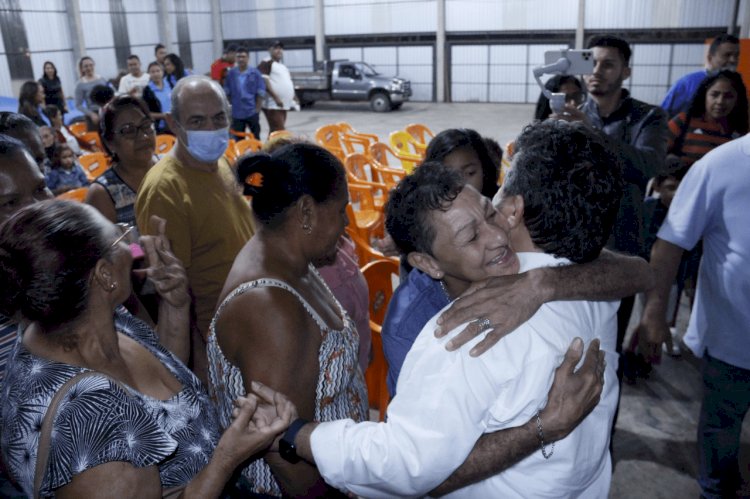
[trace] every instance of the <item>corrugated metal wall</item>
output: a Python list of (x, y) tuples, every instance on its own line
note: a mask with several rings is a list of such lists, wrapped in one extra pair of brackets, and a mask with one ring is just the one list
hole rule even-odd
[[(203, 0), (169, 0), (169, 19), (172, 24), (170, 29), (175, 50), (185, 59), (186, 66), (191, 68), (195, 74), (204, 74), (209, 72), (211, 64), (220, 54), (213, 54), (213, 35), (210, 2)], [(190, 58), (185, 57), (184, 52), (190, 52)], [(189, 51), (184, 50), (189, 46)]]
[[(83, 28), (84, 41), (86, 49), (84, 53), (95, 60), (95, 72), (107, 79), (112, 78), (117, 74), (119, 70), (117, 62), (114, 39), (110, 14), (109, 2), (104, 2), (100, 0), (80, 0), (81, 21)], [(64, 87), (66, 94), (73, 95), (75, 82), (72, 89), (70, 86)]]
[[(505, 0), (501, 1), (485, 0), (446, 0), (446, 30), (464, 32), (489, 31), (569, 30), (575, 30), (577, 21), (578, 0)], [(593, 3), (597, 0), (588, 0), (587, 5)]]
[[(283, 62), (290, 71), (312, 71), (314, 68), (314, 51), (311, 47), (310, 49), (284, 49)], [(263, 60), (269, 57), (268, 51), (255, 51), (250, 53), (250, 64), (256, 66)]]
[[(125, 69), (125, 60), (118, 62), (117, 53), (138, 55), (141, 60), (144, 72), (149, 62), (154, 61), (154, 46), (160, 42), (157, 0), (114, 0), (120, 12), (124, 12), (124, 25), (120, 23), (120, 33), (113, 33), (113, 26), (123, 20), (122, 13), (111, 11), (112, 2), (100, 0), (79, 0), (85, 50), (85, 54), (93, 58), (96, 64), (95, 71), (107, 79), (112, 78), (121, 70)], [(20, 4), (20, 11), (29, 45), (27, 52), (30, 57), (34, 80), (41, 76), (44, 61), (50, 60), (56, 65), (66, 96), (72, 96), (78, 76), (77, 61), (73, 55), (73, 40), (70, 30), (70, 23), (65, 0), (22, 0)], [(188, 33), (187, 42), (190, 50), (194, 73), (208, 73), (211, 63), (219, 54), (213, 54), (213, 37), (210, 4), (202, 0), (170, 0), (168, 4), (174, 48), (178, 47), (180, 28), (178, 19), (182, 16), (186, 23), (181, 33)], [(0, 37), (0, 95), (17, 97), (22, 80), (11, 81), (10, 72), (4, 46)], [(126, 46), (119, 45), (118, 41), (126, 40)]]
[(314, 0), (221, 0), (220, 6), (224, 39), (236, 39), (314, 36)]
[(451, 52), (451, 99), (455, 102), (536, 102), (540, 91), (530, 71), (535, 67), (543, 64), (545, 51), (566, 48), (562, 45), (505, 44), (503, 45), (453, 45)]
[(434, 32), (437, 28), (437, 13), (435, 0), (325, 0), (325, 30), (327, 35), (344, 35), (376, 33), (403, 33)]
[[(726, 28), (732, 10), (733, 0), (595, 0), (587, 0), (586, 4), (585, 25), (587, 30), (604, 29), (634, 29), (707, 27), (714, 26)], [(741, 11), (738, 19), (743, 19), (743, 11)], [(748, 6), (743, 5), (743, 9)]]
[[(530, 68), (541, 63), (544, 51), (558, 46), (514, 41), (507, 44), (489, 43), (473, 45), (455, 42), (448, 47), (451, 98), (456, 101), (535, 102), (539, 90), (530, 78)], [(111, 79), (125, 62), (117, 60), (117, 54), (136, 53), (145, 67), (153, 58), (153, 46), (160, 41), (157, 0), (79, 0), (86, 53), (96, 59), (96, 72)], [(578, 0), (446, 0), (446, 26), (448, 35), (545, 31), (575, 30)], [(717, 33), (725, 30), (734, 0), (586, 0), (586, 35), (601, 29), (716, 28)], [(327, 36), (354, 36), (434, 33), (437, 25), (437, 0), (325, 0), (325, 27)], [(35, 78), (40, 77), (44, 60), (50, 60), (57, 66), (66, 94), (72, 95), (78, 75), (65, 0), (18, 0), (17, 6), (29, 46), (11, 52), (28, 56)], [(314, 0), (220, 0), (223, 39), (307, 38), (314, 36)], [(633, 76), (626, 84), (636, 97), (657, 103), (670, 84), (680, 76), (703, 65), (704, 47), (700, 44), (663, 44), (634, 44)], [(430, 45), (399, 46), (386, 42), (379, 46), (330, 46), (331, 57), (351, 56), (375, 64), (382, 72), (394, 72), (411, 79), (416, 100), (434, 99), (434, 48)], [(218, 54), (214, 54), (210, 2), (203, 0), (168, 0), (167, 7), (174, 46), (188, 50), (194, 72), (205, 73)], [(0, 37), (0, 95), (16, 96), (22, 79), (12, 80), (4, 43)], [(292, 70), (311, 70), (314, 57), (312, 48), (286, 49), (285, 62)], [(738, 19), (743, 19), (750, 0), (742, 0)], [(253, 55), (254, 62), (267, 55), (264, 51)], [(0, 15), (11, 16), (8, 7), (2, 7)], [(123, 10), (126, 27), (122, 28)]]
[[(72, 95), (74, 84), (78, 77), (78, 72), (73, 57), (72, 44), (66, 16), (64, 0), (55, 0), (46, 2), (38, 1), (29, 2), (25, 1), (21, 3), (23, 20), (26, 30), (34, 79), (39, 79), (42, 75), (44, 62), (48, 60), (54, 63), (65, 89)], [(0, 73), (0, 95), (18, 96), (18, 84), (13, 92), (5, 92), (11, 85), (8, 71), (3, 69)], [(6, 57), (1, 57), (3, 65), (7, 64)]]
[(138, 55), (141, 61), (143, 71), (146, 71), (149, 63), (155, 60), (154, 49), (155, 45), (161, 42), (159, 34), (158, 15), (158, 11), (156, 0), (127, 0), (123, 2), (126, 11), (127, 25), (130, 43), (130, 53)]
[[(548, 50), (558, 50), (567, 46), (557, 45), (506, 44), (502, 45), (453, 45), (451, 52), (451, 99), (455, 102), (520, 102), (532, 103), (537, 101), (540, 91), (531, 73), (533, 68), (544, 64), (544, 52)], [(706, 49), (704, 44), (632, 44), (633, 55), (631, 60), (632, 76), (623, 83), (636, 98), (654, 104), (660, 104), (670, 86), (683, 75), (701, 69)]]

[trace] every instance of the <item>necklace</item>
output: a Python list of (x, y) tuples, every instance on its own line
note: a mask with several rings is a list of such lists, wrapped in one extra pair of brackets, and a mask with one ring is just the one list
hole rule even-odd
[(446, 297), (449, 301), (452, 301), (452, 299), (443, 280), (442, 279), (438, 281), (442, 290)]

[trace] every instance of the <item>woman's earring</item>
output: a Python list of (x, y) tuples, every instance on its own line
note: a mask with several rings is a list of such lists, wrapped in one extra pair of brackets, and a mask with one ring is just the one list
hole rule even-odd
[(117, 288), (117, 284), (116, 282), (112, 282), (109, 286), (109, 289), (112, 291), (116, 289)]
[(310, 224), (309, 223), (305, 223), (302, 225), (302, 229), (307, 235), (311, 234), (312, 230), (312, 228)]

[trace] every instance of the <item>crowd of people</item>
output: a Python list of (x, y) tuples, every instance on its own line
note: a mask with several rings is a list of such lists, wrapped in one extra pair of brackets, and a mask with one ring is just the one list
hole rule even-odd
[[(262, 108), (272, 131), (284, 128), (285, 113), (294, 103), (280, 41), (272, 43), (269, 60), (253, 69), (246, 47), (228, 46), (207, 77), (190, 74), (178, 56), (158, 46), (146, 73), (133, 55), (115, 93), (95, 71), (94, 59), (82, 57), (75, 101), (90, 128), (97, 130), (113, 164), (90, 184), (84, 203), (53, 199), (53, 195), (89, 182), (76, 160), (78, 141), (61, 122), (67, 109), (54, 64), (46, 62), (42, 79), (24, 85), (18, 113), (0, 114), (0, 431), (2, 495), (147, 497), (180, 493), (187, 497), (377, 497), (441, 495), (460, 497), (606, 497), (612, 477), (610, 440), (616, 418), (623, 367), (629, 382), (646, 371), (632, 366), (652, 362), (670, 340), (668, 298), (684, 253), (703, 239), (700, 272), (683, 263), (684, 275), (697, 277), (697, 293), (685, 343), (704, 360), (705, 395), (699, 428), (700, 484), (704, 497), (728, 497), (741, 486), (737, 465), (740, 426), (750, 404), (750, 362), (746, 349), (749, 243), (743, 216), (750, 207), (748, 104), (744, 83), (735, 71), (740, 41), (722, 34), (709, 47), (706, 72), (679, 80), (660, 108), (635, 100), (621, 84), (631, 75), (629, 43), (615, 36), (592, 36), (593, 74), (550, 79), (547, 89), (566, 94), (564, 110), (555, 113), (541, 97), (533, 120), (513, 143), (511, 167), (501, 179), (499, 145), (469, 128), (444, 129), (429, 142), (423, 162), (388, 194), (382, 250), (401, 256), (401, 282), (389, 303), (382, 330), (390, 402), (385, 423), (369, 422), (364, 372), (370, 359), (366, 286), (347, 236), (349, 195), (346, 170), (334, 154), (299, 137), (282, 137), (231, 164), (224, 155), (231, 133), (260, 135), (259, 113)], [(621, 358), (624, 335), (638, 291), (646, 293), (641, 323)], [(155, 154), (156, 131), (175, 135), (174, 149), (160, 157)]]

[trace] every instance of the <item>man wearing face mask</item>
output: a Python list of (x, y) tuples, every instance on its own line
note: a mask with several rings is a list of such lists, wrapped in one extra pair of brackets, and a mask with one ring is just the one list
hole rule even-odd
[(191, 76), (181, 79), (171, 93), (171, 113), (166, 114), (167, 123), (177, 138), (176, 146), (148, 172), (139, 189), (136, 204), (136, 219), (141, 234), (148, 233), (150, 215), (158, 215), (167, 221), (167, 236), (174, 252), (186, 269), (192, 293), (196, 319), (192, 341), (192, 369), (200, 379), (206, 380), (206, 356), (204, 340), (220, 293), (236, 255), (253, 234), (252, 215), (248, 204), (237, 189), (228, 161), (222, 157), (228, 145), (229, 113), (226, 96), (220, 84), (203, 76)]

